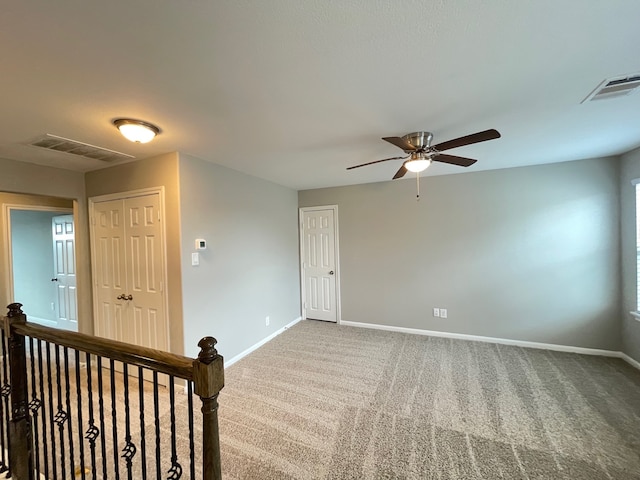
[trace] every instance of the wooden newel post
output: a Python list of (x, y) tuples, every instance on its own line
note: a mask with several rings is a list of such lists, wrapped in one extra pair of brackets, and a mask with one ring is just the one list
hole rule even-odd
[(31, 425), (28, 408), (27, 375), (27, 367), (25, 345), (25, 337), (14, 333), (13, 325), (26, 323), (26, 315), (21, 311), (22, 304), (14, 303), (8, 306), (9, 311), (7, 317), (8, 323), (4, 330), (9, 339), (9, 352), (11, 399), (11, 410), (12, 414), (9, 429), (9, 456), (12, 478), (19, 480), (28, 480), (33, 479), (33, 471)]
[(204, 337), (198, 344), (201, 350), (193, 365), (194, 392), (202, 399), (203, 427), (203, 480), (222, 480), (221, 472), (220, 449), (218, 419), (217, 412), (218, 406), (217, 397), (224, 385), (224, 374), (223, 357), (218, 354), (215, 348), (217, 341), (214, 337)]

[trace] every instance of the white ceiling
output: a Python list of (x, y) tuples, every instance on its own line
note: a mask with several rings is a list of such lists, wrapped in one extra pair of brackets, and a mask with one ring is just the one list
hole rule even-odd
[[(600, 101), (580, 103), (603, 79), (640, 71), (640, 2), (636, 0), (430, 0), (181, 0), (113, 0), (97, 2), (82, 0), (12, 0), (3, 3), (0, 19), (1, 76), (0, 156), (84, 171), (102, 167), (104, 163), (23, 145), (46, 132), (142, 157), (177, 150), (296, 189), (390, 180), (402, 162), (393, 161), (350, 171), (346, 167), (403, 153), (379, 138), (423, 130), (434, 132), (434, 144), (491, 127), (500, 130), (502, 139), (449, 151), (480, 160), (468, 169), (434, 163), (425, 175), (492, 169), (581, 159), (622, 153), (640, 145), (640, 94)], [(131, 144), (120, 136), (110, 122), (123, 115), (156, 123), (164, 132), (148, 145)]]

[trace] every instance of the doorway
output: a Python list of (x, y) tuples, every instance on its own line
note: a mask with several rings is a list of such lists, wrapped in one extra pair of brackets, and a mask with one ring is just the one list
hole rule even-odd
[(29, 321), (51, 327), (74, 331), (78, 331), (76, 282), (75, 225), (71, 209), (56, 207), (17, 205), (5, 205), (6, 233), (8, 276), (8, 289), (10, 302), (21, 302)]
[(300, 209), (300, 241), (302, 314), (302, 318), (334, 322), (340, 322), (340, 278), (338, 246), (338, 208), (336, 204), (330, 206), (306, 207)]

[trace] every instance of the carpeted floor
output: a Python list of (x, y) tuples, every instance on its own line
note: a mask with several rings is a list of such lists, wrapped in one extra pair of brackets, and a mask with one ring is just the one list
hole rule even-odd
[(224, 479), (540, 479), (640, 479), (640, 372), (622, 360), (363, 329), (304, 320), (225, 371), (227, 382), (220, 399), (220, 418)]
[[(640, 372), (621, 360), (356, 328), (304, 320), (226, 370), (226, 383), (219, 400), (223, 477), (228, 480), (346, 479), (599, 479), (640, 480)], [(177, 457), (184, 470), (182, 478), (202, 479), (201, 460), (202, 431), (199, 398), (194, 398), (194, 427), (195, 463), (192, 477), (189, 466), (188, 401), (183, 389), (176, 389), (175, 422), (171, 419), (167, 389), (161, 389), (159, 401), (160, 477), (156, 475), (153, 393), (150, 383), (144, 386), (148, 478), (168, 478), (173, 454), (170, 439), (173, 424), (175, 428)], [(127, 477), (125, 460), (121, 457), (126, 433), (122, 376), (116, 373), (117, 441), (113, 444), (109, 374), (103, 372), (106, 426), (103, 430), (108, 477)], [(39, 421), (39, 459), (42, 473), (44, 442), (51, 459), (56, 442), (57, 475), (50, 470), (48, 478), (71, 478), (79, 463), (80, 432), (73, 428), (75, 467), (68, 463), (65, 476), (61, 474), (59, 429), (43, 438), (42, 425)], [(131, 392), (131, 440), (138, 452), (133, 460), (131, 478), (141, 478), (141, 422), (138, 395)], [(87, 395), (86, 369), (81, 374), (83, 433), (88, 425), (87, 398), (92, 398), (96, 419), (98, 415), (97, 373), (93, 371), (93, 397)], [(97, 478), (103, 478), (101, 448), (96, 448)], [(89, 442), (83, 439), (85, 465), (90, 465)], [(71, 445), (64, 426), (62, 432), (67, 452)], [(71, 399), (76, 398), (76, 385), (71, 374)], [(72, 407), (71, 420), (77, 422), (77, 407)], [(38, 415), (47, 414), (47, 397)]]

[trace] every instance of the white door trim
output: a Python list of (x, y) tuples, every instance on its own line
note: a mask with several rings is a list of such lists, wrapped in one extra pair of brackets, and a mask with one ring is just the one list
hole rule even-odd
[(93, 325), (94, 331), (96, 331), (96, 323), (99, 317), (98, 314), (97, 290), (96, 292), (97, 280), (95, 277), (96, 268), (95, 267), (97, 260), (95, 256), (96, 249), (94, 243), (95, 239), (94, 228), (95, 223), (94, 206), (97, 203), (155, 194), (159, 195), (160, 204), (162, 247), (161, 255), (162, 259), (162, 273), (163, 277), (162, 284), (162, 288), (164, 296), (165, 325), (168, 351), (172, 353), (173, 347), (170, 332), (170, 325), (167, 284), (168, 273), (167, 270), (166, 221), (165, 198), (165, 190), (164, 186), (159, 186), (96, 196), (88, 198), (90, 233), (92, 277)]
[(332, 210), (334, 221), (334, 242), (335, 262), (336, 314), (337, 324), (340, 324), (342, 320), (341, 314), (340, 281), (341, 269), (340, 271), (339, 236), (338, 205), (325, 205), (323, 206), (303, 207), (299, 208), (299, 250), (301, 297), (301, 314), (302, 319), (306, 319), (306, 307), (305, 309), (306, 295), (304, 277), (304, 249), (303, 226), (303, 213), (322, 210)]
[[(74, 213), (72, 208), (33, 205), (13, 204), (4, 204), (3, 213), (3, 220), (5, 227), (5, 264), (7, 268), (5, 273), (6, 297), (11, 302), (15, 301), (14, 297), (13, 274), (12, 239), (11, 223), (10, 219), (12, 210), (45, 211), (56, 213), (67, 214), (73, 215)], [(74, 214), (74, 225), (78, 224)]]

